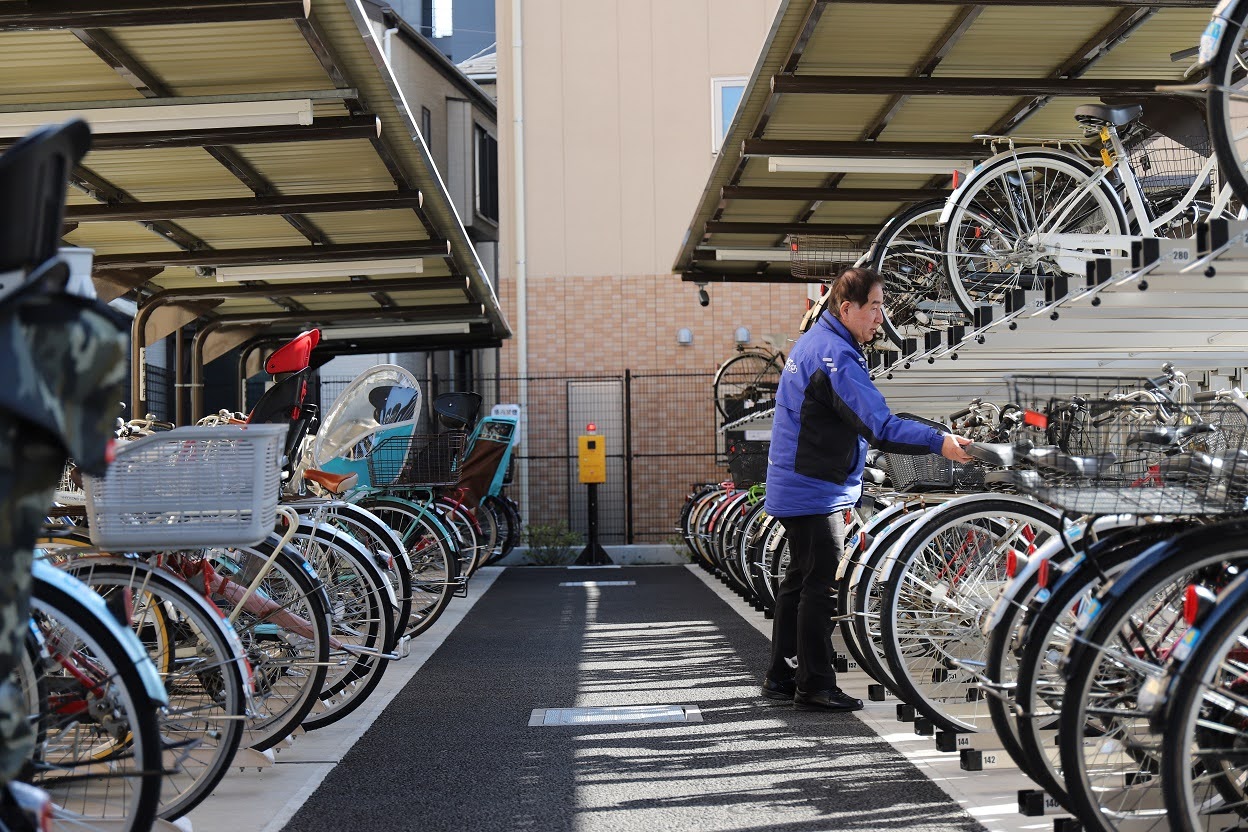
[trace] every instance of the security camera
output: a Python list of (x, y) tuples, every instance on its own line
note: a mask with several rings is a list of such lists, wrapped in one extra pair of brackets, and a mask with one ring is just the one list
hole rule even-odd
[(708, 307), (710, 303), (710, 297), (705, 285), (700, 285), (698, 293), (698, 301), (701, 307)]

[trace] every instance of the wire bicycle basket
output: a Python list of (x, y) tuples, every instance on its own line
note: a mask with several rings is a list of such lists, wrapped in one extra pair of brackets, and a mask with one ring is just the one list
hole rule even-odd
[(1128, 147), (1126, 161), (1145, 195), (1152, 197), (1166, 193), (1181, 195), (1193, 185), (1213, 152), (1211, 141), (1207, 135), (1170, 137), (1159, 134), (1154, 134)]
[(1172, 404), (1091, 400), (1072, 413), (1068, 441), (1059, 443), (1051, 465), (1041, 455), (1035, 470), (1015, 471), (1015, 481), (1019, 490), (1067, 512), (1083, 515), (1135, 514), (1144, 515), (1213, 515), (1243, 512), (1248, 494), (1248, 413), (1229, 402), (1208, 402), (1177, 407)]
[(375, 486), (389, 488), (451, 486), (458, 481), (467, 434), (462, 431), (450, 431), (439, 434), (417, 434), (387, 437), (377, 444), (368, 454), (368, 464), (371, 483)]
[(728, 467), (735, 487), (742, 489), (765, 483), (766, 479), (770, 441), (762, 440), (739, 440), (731, 444), (728, 449), (729, 457)]
[(864, 253), (861, 245), (844, 236), (789, 235), (790, 262), (792, 276), (797, 279), (814, 280), (830, 280), (838, 276), (844, 269), (854, 266)]
[(103, 477), (84, 477), (90, 538), (97, 547), (122, 551), (154, 551), (204, 546), (246, 546), (260, 542), (274, 529), (280, 488), (282, 450), (288, 431), (287, 425), (249, 425), (245, 426), (183, 427), (117, 445), (116, 458)]
[(935, 455), (910, 455), (887, 453), (885, 457), (890, 480), (895, 491), (909, 493), (979, 491), (984, 490), (984, 470), (976, 465), (961, 464)]

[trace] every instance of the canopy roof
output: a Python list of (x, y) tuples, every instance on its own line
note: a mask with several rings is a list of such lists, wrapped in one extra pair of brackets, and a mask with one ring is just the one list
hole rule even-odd
[(65, 117), (67, 111), (82, 111), (96, 127), (94, 148), (71, 178), (65, 242), (94, 249), (96, 286), (106, 300), (134, 291), (141, 307), (159, 299), (138, 340), (149, 342), (196, 318), (215, 322), (216, 335), (207, 357), (272, 329), (275, 333), (320, 324), (412, 322), (412, 330), (447, 346), (493, 346), (511, 333), (488, 280), (357, 0), (19, 0), (0, 2), (0, 145), (21, 134), (20, 124)]
[[(1073, 108), (1108, 96), (1118, 98), (1153, 94), (1155, 85), (1182, 79), (1214, 4), (1209, 0), (989, 0), (972, 4), (938, 0), (928, 2), (783, 0), (673, 267), (685, 280), (782, 282), (790, 279), (786, 234), (847, 235), (847, 244), (862, 246), (890, 216), (909, 203), (946, 194), (956, 161), (987, 158), (989, 151), (975, 134), (1006, 134), (1039, 137), (1078, 137)], [(926, 159), (949, 168), (945, 174), (897, 172), (902, 159)], [(842, 167), (848, 157), (854, 172), (820, 172), (818, 168)]]

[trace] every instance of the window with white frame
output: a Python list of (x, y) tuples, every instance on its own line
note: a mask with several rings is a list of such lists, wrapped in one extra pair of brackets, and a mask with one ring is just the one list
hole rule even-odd
[(743, 77), (712, 78), (712, 153), (717, 154), (722, 146), (741, 100), (748, 78)]

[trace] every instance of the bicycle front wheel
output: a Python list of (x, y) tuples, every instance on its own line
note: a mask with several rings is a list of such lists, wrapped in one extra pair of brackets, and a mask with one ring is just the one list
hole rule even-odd
[(56, 807), (54, 825), (87, 829), (148, 830), (156, 820), (161, 794), (161, 744), (156, 703), (151, 699), (131, 656), (95, 612), (81, 600), (36, 576), (32, 588), (32, 628), (26, 660), (18, 663), (19, 690), (32, 706), (31, 717), (37, 740), (35, 755), (23, 779), (47, 791)]

